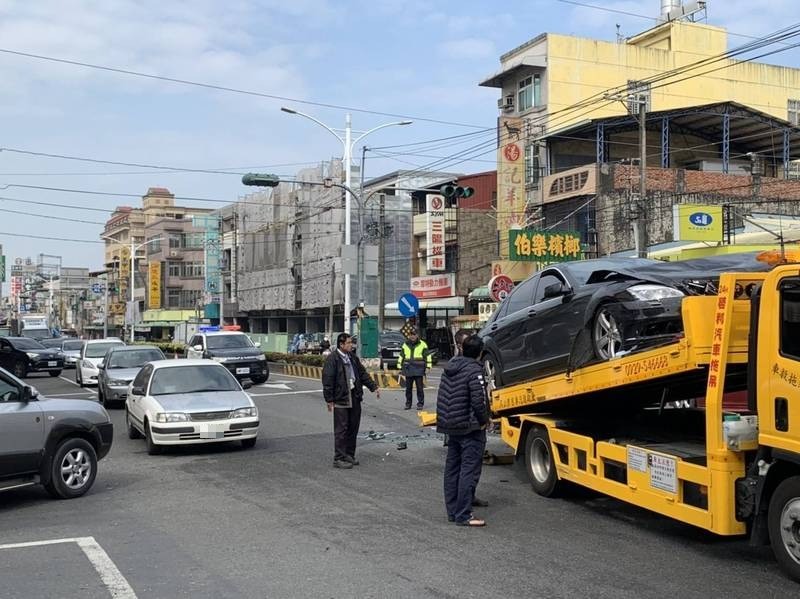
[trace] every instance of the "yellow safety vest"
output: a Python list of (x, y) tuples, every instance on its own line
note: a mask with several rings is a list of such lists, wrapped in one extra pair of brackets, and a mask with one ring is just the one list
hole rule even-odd
[(402, 369), (403, 361), (416, 362), (425, 360), (427, 368), (432, 368), (432, 358), (428, 350), (428, 346), (424, 341), (420, 340), (412, 349), (407, 343), (404, 343), (401, 349), (401, 354), (398, 358), (397, 364), (398, 369)]

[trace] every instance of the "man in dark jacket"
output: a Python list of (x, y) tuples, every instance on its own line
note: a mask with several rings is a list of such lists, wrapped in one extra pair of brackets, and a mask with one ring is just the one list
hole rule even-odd
[(437, 431), (449, 436), (447, 455), (444, 472), (444, 496), (448, 519), (462, 526), (485, 526), (484, 520), (473, 517), (472, 512), (475, 490), (479, 478), (486, 441), (486, 427), (489, 421), (483, 372), (479, 359), (483, 349), (483, 341), (475, 334), (463, 340), (462, 355), (451, 359), (444, 370), (437, 397)]
[(340, 333), (337, 339), (337, 349), (330, 353), (324, 364), (322, 374), (323, 395), (329, 412), (333, 412), (335, 449), (333, 466), (336, 468), (349, 469), (360, 462), (355, 458), (356, 440), (360, 424), (361, 412), (361, 402), (363, 398), (363, 386), (367, 386), (380, 399), (380, 392), (377, 386), (352, 350), (352, 337), (346, 333)]

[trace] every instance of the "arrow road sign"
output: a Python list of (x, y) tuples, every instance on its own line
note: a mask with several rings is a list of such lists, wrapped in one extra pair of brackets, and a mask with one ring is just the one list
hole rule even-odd
[(411, 293), (405, 293), (398, 300), (398, 309), (401, 315), (407, 318), (412, 317), (417, 315), (419, 308), (419, 301), (417, 297)]

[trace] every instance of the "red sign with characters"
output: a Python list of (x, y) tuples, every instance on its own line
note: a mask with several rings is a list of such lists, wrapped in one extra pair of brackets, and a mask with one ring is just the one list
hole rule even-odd
[(416, 277), (411, 277), (411, 291), (417, 298), (424, 299), (453, 297), (455, 294), (455, 277), (451, 272), (446, 274)]
[(518, 160), (521, 155), (521, 151), (519, 147), (516, 143), (510, 143), (504, 147), (503, 151), (505, 158), (509, 161), (514, 162)]
[(503, 301), (510, 293), (514, 287), (514, 282), (508, 275), (500, 274), (493, 277), (490, 281), (488, 286), (491, 299), (497, 302)]

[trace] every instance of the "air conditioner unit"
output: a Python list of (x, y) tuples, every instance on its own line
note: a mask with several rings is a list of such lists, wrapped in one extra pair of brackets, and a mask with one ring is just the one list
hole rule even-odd
[(497, 100), (497, 105), (499, 110), (508, 111), (512, 111), (514, 108), (514, 94), (510, 94)]

